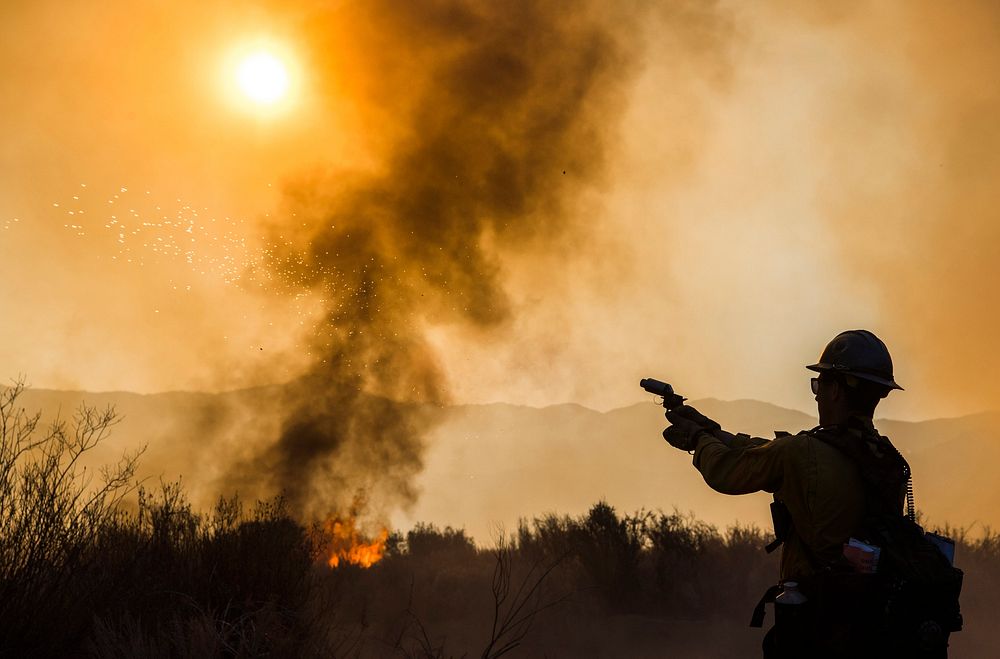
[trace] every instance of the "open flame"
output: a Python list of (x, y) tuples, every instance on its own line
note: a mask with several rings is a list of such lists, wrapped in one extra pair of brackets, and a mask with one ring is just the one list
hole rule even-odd
[(321, 530), (326, 550), (327, 564), (331, 567), (336, 567), (343, 562), (369, 568), (384, 557), (389, 532), (384, 527), (375, 538), (367, 538), (357, 527), (357, 518), (352, 515), (346, 517), (332, 517), (323, 522)]

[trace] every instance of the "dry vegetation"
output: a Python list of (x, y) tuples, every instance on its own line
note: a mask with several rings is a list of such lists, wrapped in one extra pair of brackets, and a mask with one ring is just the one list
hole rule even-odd
[[(776, 573), (775, 561), (761, 550), (766, 535), (754, 527), (733, 527), (723, 531), (678, 513), (646, 512), (623, 516), (603, 502), (579, 518), (552, 515), (526, 522), (510, 534), (498, 533), (492, 548), (480, 548), (461, 530), (423, 525), (390, 536), (385, 557), (369, 570), (346, 564), (332, 570), (320, 559), (313, 531), (289, 517), (280, 500), (245, 508), (236, 498), (223, 499), (208, 513), (192, 511), (179, 484), (162, 484), (152, 492), (133, 483), (137, 455), (125, 456), (118, 466), (93, 475), (78, 466), (80, 456), (105, 437), (116, 420), (113, 412), (82, 408), (70, 422), (44, 427), (18, 407), (19, 385), (0, 394), (0, 656), (183, 657), (251, 657), (662, 656), (668, 648), (682, 657), (755, 656), (759, 635), (745, 628), (751, 606)], [(968, 581), (964, 603), (968, 620), (988, 614), (1000, 582), (1000, 535), (988, 532), (976, 538), (962, 537), (959, 551)]]

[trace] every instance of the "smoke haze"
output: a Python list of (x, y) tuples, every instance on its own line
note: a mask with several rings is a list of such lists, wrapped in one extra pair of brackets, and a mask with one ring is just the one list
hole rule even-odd
[(998, 322), (997, 299), (1000, 222), (995, 187), (1000, 177), (1000, 83), (996, 74), (1000, 63), (1000, 7), (996, 3), (968, 1), (944, 6), (931, 2), (902, 5), (873, 12), (853, 11), (833, 28), (854, 30), (858, 56), (872, 62), (867, 75), (843, 84), (831, 129), (833, 146), (828, 156), (838, 176), (824, 186), (823, 196), (844, 257), (860, 282), (871, 281), (888, 324), (907, 328), (896, 341), (911, 358), (914, 373), (939, 396), (975, 407), (995, 407), (1000, 393), (992, 375), (999, 364), (994, 342)]

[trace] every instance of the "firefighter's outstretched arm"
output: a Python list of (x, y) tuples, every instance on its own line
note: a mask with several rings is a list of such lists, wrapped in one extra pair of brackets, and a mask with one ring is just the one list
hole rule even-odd
[(666, 417), (671, 424), (663, 433), (665, 439), (676, 448), (695, 452), (694, 463), (710, 486), (717, 491), (728, 494), (742, 494), (763, 490), (773, 492), (781, 485), (781, 451), (772, 446), (771, 441), (742, 434), (735, 435), (721, 429), (719, 425), (690, 406), (684, 405), (667, 411)]
[(728, 445), (722, 440), (708, 433), (701, 433), (696, 444), (693, 463), (710, 487), (724, 494), (745, 494), (759, 491), (776, 492), (781, 486), (786, 452), (783, 445), (786, 440), (768, 440), (737, 435), (735, 440)]
[(665, 416), (671, 425), (663, 433), (664, 438), (672, 445), (682, 450), (692, 451), (696, 448), (699, 434), (704, 432), (720, 441), (728, 447), (741, 448), (760, 445), (765, 443), (769, 440), (751, 437), (745, 434), (732, 434), (722, 429), (719, 423), (704, 415), (692, 406), (682, 405), (666, 412)]

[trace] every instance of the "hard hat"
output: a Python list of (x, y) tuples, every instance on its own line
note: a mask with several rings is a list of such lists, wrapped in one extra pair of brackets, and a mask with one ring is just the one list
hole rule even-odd
[(850, 330), (838, 334), (825, 348), (818, 362), (805, 368), (821, 373), (832, 372), (845, 374), (886, 386), (891, 389), (904, 389), (893, 380), (893, 365), (888, 349), (882, 341), (868, 330)]

